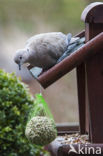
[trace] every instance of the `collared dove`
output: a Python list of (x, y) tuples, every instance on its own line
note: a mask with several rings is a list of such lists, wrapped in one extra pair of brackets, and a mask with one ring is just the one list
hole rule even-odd
[(60, 32), (52, 32), (48, 33), (45, 33), (36, 35), (32, 37), (28, 40), (26, 45), (24, 49), (18, 49), (14, 57), (14, 61), (19, 65), (19, 69), (20, 69), (22, 64), (27, 63), (31, 64), (30, 65), (39, 67), (45, 69), (47, 69), (51, 67), (56, 64), (57, 61), (67, 49), (69, 45), (69, 43), (72, 42), (76, 39), (73, 39), (72, 37), (72, 41), (71, 41), (71, 39), (72, 35), (70, 33), (66, 35)]

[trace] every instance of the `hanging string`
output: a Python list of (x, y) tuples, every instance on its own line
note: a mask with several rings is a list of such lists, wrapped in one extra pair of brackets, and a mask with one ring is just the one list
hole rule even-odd
[(40, 90), (39, 94), (40, 93), (42, 96), (42, 88), (41, 84), (39, 84)]

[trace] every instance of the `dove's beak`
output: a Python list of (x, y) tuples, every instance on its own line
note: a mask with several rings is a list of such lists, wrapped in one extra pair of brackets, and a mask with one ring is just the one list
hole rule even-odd
[(21, 63), (19, 63), (18, 66), (19, 66), (19, 70), (21, 70)]

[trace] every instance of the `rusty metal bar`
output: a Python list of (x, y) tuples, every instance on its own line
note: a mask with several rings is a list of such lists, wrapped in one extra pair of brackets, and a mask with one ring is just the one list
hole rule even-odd
[(91, 40), (86, 43), (86, 44), (74, 53), (69, 56), (66, 58), (61, 62), (51, 68), (38, 77), (38, 80), (43, 87), (46, 88), (60, 78), (64, 75), (71, 71), (73, 68), (79, 65), (87, 59), (94, 55), (98, 52), (99, 52), (98, 50), (102, 48), (103, 48), (103, 32), (101, 33)]

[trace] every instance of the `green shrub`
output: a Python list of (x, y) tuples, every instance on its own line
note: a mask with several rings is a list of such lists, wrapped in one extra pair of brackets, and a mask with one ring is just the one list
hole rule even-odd
[(32, 105), (34, 104), (34, 100), (32, 96), (29, 93), (26, 85), (23, 84), (20, 80), (16, 78), (15, 74), (12, 73), (12, 74), (7, 73), (2, 70), (0, 70), (0, 156), (40, 156), (40, 152), (45, 153), (45, 151), (40, 147), (29, 143), (25, 136), (25, 128), (29, 110), (30, 110)]

